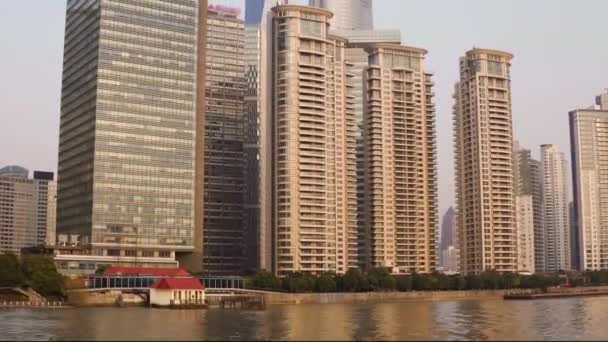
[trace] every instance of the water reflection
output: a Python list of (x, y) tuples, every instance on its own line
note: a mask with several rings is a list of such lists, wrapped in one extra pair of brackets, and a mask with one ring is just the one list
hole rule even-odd
[(574, 299), (506, 302), (499, 300), (481, 300), (434, 302), (402, 302), (350, 305), (337, 304), (331, 305), (270, 306), (267, 311), (238, 311), (214, 309), (205, 311), (184, 311), (137, 308), (121, 309), (109, 308), (50, 310), (0, 310), (0, 339), (46, 340), (50, 339), (87, 340), (261, 340), (417, 340), (422, 339), (445, 340), (535, 340), (540, 339), (559, 340), (604, 339), (608, 333), (608, 309), (608, 298)]

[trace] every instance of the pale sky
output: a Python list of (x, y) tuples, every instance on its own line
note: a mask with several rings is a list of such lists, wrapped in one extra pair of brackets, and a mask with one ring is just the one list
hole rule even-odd
[[(374, 0), (375, 24), (378, 29), (401, 29), (405, 44), (428, 49), (427, 69), (435, 73), (438, 132), (440, 195), (440, 215), (453, 203), (452, 89), (458, 75), (458, 58), (473, 46), (505, 50), (515, 54), (512, 69), (513, 112), (515, 136), (538, 157), (540, 144), (557, 144), (569, 159), (568, 110), (590, 106), (596, 96), (608, 88), (608, 1), (604, 0), (502, 0)], [(0, 166), (15, 164), (34, 170), (56, 171), (65, 7), (66, 0), (0, 0), (0, 140)], [(244, 0), (224, 0), (227, 4), (240, 5)]]

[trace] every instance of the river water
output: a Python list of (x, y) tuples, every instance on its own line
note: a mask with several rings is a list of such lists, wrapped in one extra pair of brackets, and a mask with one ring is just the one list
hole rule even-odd
[(245, 311), (216, 309), (188, 311), (139, 308), (99, 308), (46, 310), (42, 309), (0, 309), (0, 340), (64, 340), (229, 340), (461, 340), (465, 339), (486, 340), (536, 340), (540, 339), (557, 340), (608, 340), (608, 297), (595, 297), (528, 301), (477, 300), (428, 302), (397, 302), (370, 304), (282, 305), (270, 306), (264, 311)]

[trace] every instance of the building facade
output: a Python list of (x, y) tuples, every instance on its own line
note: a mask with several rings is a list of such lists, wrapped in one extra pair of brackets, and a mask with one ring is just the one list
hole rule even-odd
[(534, 224), (533, 195), (515, 195), (516, 216), (517, 238), (517, 272), (522, 273), (535, 273), (535, 259)]
[(5, 253), (20, 254), (22, 248), (44, 245), (53, 245), (55, 241), (56, 215), (56, 186), (53, 173), (35, 171), (32, 179), (28, 177), (29, 172), (24, 168), (13, 166), (0, 169), (0, 254)]
[(501, 272), (514, 272), (517, 268), (517, 250), (513, 174), (513, 136), (512, 131), (510, 61), (514, 57), (510, 53), (499, 51), (473, 48), (460, 59), (460, 80), (455, 86), (454, 129), (456, 172), (456, 205), (460, 251), (460, 271), (465, 274), (477, 274), (490, 270)]
[(545, 265), (544, 271), (551, 272), (570, 269), (570, 226), (568, 204), (567, 164), (564, 153), (560, 152), (555, 145), (541, 145), (541, 152), (542, 179), (543, 197), (543, 229), (545, 236), (544, 247)]
[(572, 165), (572, 177), (574, 200), (574, 212), (577, 229), (573, 243), (577, 248), (573, 249), (578, 258), (577, 268), (581, 270), (595, 270), (608, 269), (608, 216), (604, 208), (608, 208), (608, 174), (604, 166), (608, 161), (608, 153), (604, 152), (608, 149), (608, 94), (604, 94), (597, 97), (595, 106), (585, 109), (574, 110), (569, 112)]
[(367, 104), (364, 116), (365, 194), (365, 221), (370, 233), (371, 263), (372, 267), (387, 267), (396, 273), (418, 272), (423, 273), (433, 272), (437, 265), (436, 245), (437, 237), (437, 195), (435, 114), (431, 76), (424, 68), (425, 49), (389, 44), (375, 44), (365, 48), (369, 56), (369, 65), (365, 75)]
[(326, 9), (333, 13), (334, 15), (330, 22), (333, 29), (340, 30), (373, 30), (373, 5), (372, 0), (310, 0), (309, 2), (310, 6), (318, 7)]
[(244, 152), (244, 141), (245, 95), (244, 54), (245, 34), (243, 21), (238, 18), (239, 8), (219, 7), (209, 7), (207, 21), (206, 56), (207, 60), (206, 73), (205, 147), (204, 151), (205, 183), (203, 237), (203, 270), (206, 275), (239, 275), (247, 269), (248, 251), (248, 234), (243, 224), (245, 167)]
[(203, 161), (204, 93), (206, 0), (174, 0), (150, 2), (118, 0), (69, 0), (67, 4), (61, 108), (58, 176), (58, 208), (57, 231), (62, 234), (79, 236), (80, 243), (91, 245), (95, 255), (127, 258), (135, 262), (179, 258), (191, 269), (200, 270), (202, 257)]
[(343, 274), (347, 269), (347, 254), (348, 232), (356, 230), (356, 186), (355, 123), (349, 75), (344, 53), (346, 40), (328, 35), (329, 22), (333, 14), (323, 9), (292, 5), (273, 7), (273, 91), (272, 106), (273, 136), (272, 147), (273, 151), (272, 182), (273, 228), (276, 246), (276, 270), (279, 275), (297, 271), (313, 273), (332, 271)]

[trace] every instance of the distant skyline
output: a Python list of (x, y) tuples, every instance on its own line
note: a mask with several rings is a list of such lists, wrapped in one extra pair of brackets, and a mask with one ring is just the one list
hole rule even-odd
[[(401, 29), (404, 44), (428, 49), (427, 66), (434, 74), (437, 110), (440, 213), (444, 213), (453, 202), (453, 162), (452, 123), (453, 87), (458, 77), (458, 58), (472, 46), (505, 50), (514, 54), (512, 66), (514, 137), (538, 159), (541, 144), (556, 144), (569, 157), (568, 111), (592, 105), (594, 98), (608, 87), (608, 45), (604, 44), (605, 36), (605, 16), (608, 11), (608, 1), (592, 0), (573, 2), (562, 0), (514, 1), (505, 2), (474, 0), (449, 1), (435, 0), (375, 0), (374, 5), (374, 20), (377, 29)], [(0, 42), (4, 48), (0, 61), (0, 167), (15, 164), (34, 170), (56, 171), (65, 8), (65, 0), (0, 1)], [(243, 4), (242, 0), (214, 0), (209, 2), (239, 6)], [(291, 3), (308, 3), (303, 0)]]

